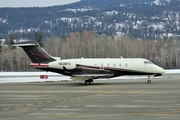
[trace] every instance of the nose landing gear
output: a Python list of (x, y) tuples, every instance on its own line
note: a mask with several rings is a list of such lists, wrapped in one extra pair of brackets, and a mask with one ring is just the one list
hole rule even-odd
[(147, 83), (150, 84), (151, 84), (150, 75), (148, 75), (148, 79)]
[(150, 84), (151, 84), (151, 80), (148, 80), (147, 83)]

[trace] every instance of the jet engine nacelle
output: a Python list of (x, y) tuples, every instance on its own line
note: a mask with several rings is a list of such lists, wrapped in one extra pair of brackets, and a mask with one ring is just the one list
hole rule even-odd
[(61, 69), (67, 68), (65, 69), (70, 70), (77, 68), (76, 67), (75, 60), (60, 60), (58, 61), (50, 62), (49, 65), (50, 68)]

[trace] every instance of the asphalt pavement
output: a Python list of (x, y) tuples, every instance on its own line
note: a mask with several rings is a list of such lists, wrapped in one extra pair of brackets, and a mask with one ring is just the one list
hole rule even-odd
[(12, 83), (0, 84), (0, 120), (65, 120), (121, 120), (154, 120), (152, 119), (161, 120), (180, 120), (180, 75), (176, 74), (170, 74), (157, 79), (153, 79), (151, 84), (146, 83), (147, 79), (139, 79), (117, 80), (101, 80), (95, 81), (90, 85), (84, 85), (84, 83), (74, 82), (70, 81), (58, 82), (47, 82), (25, 83)]

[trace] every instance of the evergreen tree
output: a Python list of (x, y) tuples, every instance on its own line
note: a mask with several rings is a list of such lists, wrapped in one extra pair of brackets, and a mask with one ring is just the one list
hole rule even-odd
[(43, 47), (44, 46), (42, 42), (42, 34), (39, 32), (35, 32), (34, 37), (35, 41), (38, 42), (41, 47)]
[(0, 54), (2, 51), (2, 44), (1, 46), (2, 42), (1, 39), (2, 39), (0, 35)]
[(0, 54), (2, 51), (2, 44), (1, 46), (2, 42), (0, 39)]
[(12, 32), (10, 35), (10, 39), (9, 46), (11, 50), (16, 48), (17, 47), (12, 47), (14, 46), (11, 46), (15, 44), (14, 39), (15, 41), (15, 36)]

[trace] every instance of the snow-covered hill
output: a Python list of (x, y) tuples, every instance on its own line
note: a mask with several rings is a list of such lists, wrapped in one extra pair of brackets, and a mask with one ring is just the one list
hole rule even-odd
[(60, 36), (64, 36), (71, 32), (83, 30), (88, 30), (93, 31), (99, 34), (118, 35), (129, 35), (135, 37), (135, 38), (152, 39), (170, 38), (174, 37), (179, 38), (180, 36), (180, 9), (179, 11), (180, 4), (180, 0), (82, 0), (76, 3), (62, 6), (58, 6), (42, 8), (0, 8), (0, 35), (3, 37), (10, 33), (15, 33), (17, 37), (32, 37), (32, 33), (39, 31), (43, 33), (44, 37)]

